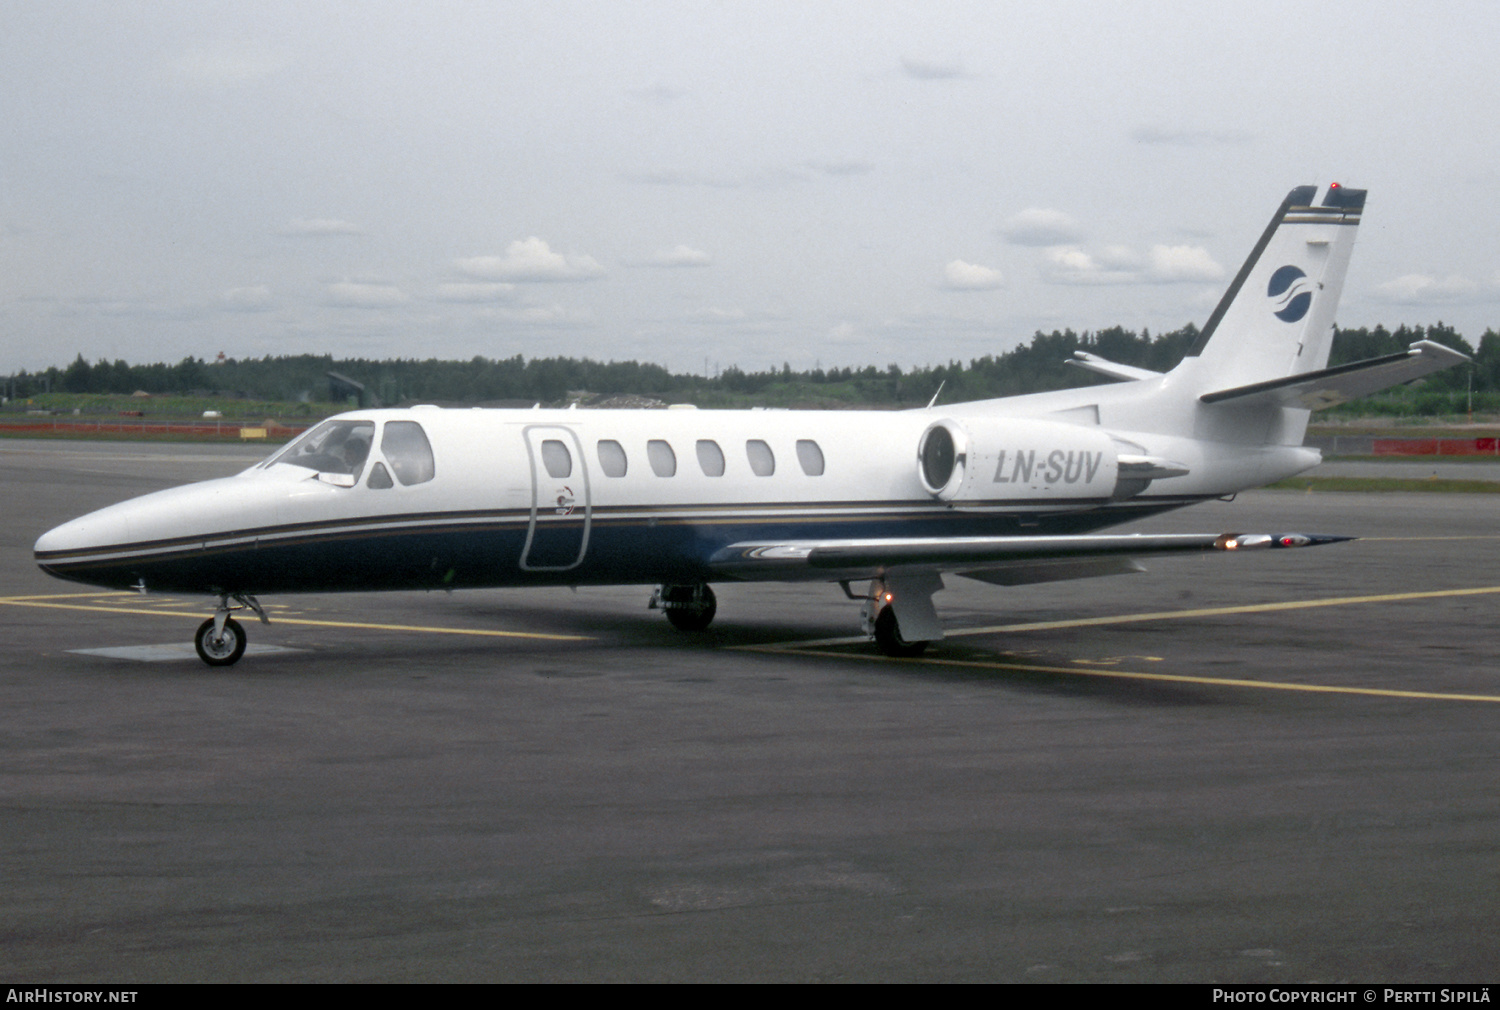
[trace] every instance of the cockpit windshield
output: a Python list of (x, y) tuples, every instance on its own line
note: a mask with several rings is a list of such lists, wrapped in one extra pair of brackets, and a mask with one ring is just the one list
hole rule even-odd
[(289, 444), (265, 463), (266, 468), (282, 462), (304, 467), (320, 473), (342, 474), (358, 477), (368, 457), (373, 439), (375, 424), (369, 421), (339, 420), (335, 419), (316, 426)]

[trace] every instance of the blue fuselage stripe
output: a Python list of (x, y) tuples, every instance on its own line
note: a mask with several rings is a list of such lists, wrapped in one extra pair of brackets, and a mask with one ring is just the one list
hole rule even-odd
[(611, 517), (597, 512), (589, 519), (586, 544), (584, 516), (540, 517), (528, 549), (528, 520), (512, 515), (501, 521), (415, 522), (390, 525), (375, 519), (315, 529), (278, 530), (274, 528), (119, 547), (82, 556), (38, 556), (39, 565), (56, 576), (89, 584), (126, 588), (142, 583), (154, 591), (189, 593), (239, 592), (260, 594), (375, 589), (486, 587), (555, 584), (635, 584), (714, 579), (708, 560), (726, 545), (747, 540), (833, 540), (850, 538), (1060, 535), (1084, 533), (1181, 506), (1186, 500), (1139, 502), (1071, 512), (1000, 514), (929, 508), (898, 513), (683, 516), (670, 514)]

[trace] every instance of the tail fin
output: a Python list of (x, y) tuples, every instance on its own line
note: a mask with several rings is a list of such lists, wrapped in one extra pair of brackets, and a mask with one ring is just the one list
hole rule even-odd
[(1326, 190), (1320, 204), (1314, 206), (1317, 186), (1298, 187), (1288, 194), (1205, 325), (1183, 362), (1209, 390), (1241, 386), (1321, 370), (1327, 365), (1333, 334), (1334, 317), (1367, 191), (1332, 185)]

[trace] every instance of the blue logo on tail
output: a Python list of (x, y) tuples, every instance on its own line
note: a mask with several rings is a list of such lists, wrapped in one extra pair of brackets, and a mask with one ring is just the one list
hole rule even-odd
[(1289, 265), (1280, 268), (1273, 274), (1268, 285), (1268, 295), (1272, 300), (1274, 314), (1284, 322), (1292, 323), (1302, 319), (1309, 310), (1312, 298), (1311, 283), (1302, 270), (1295, 266)]

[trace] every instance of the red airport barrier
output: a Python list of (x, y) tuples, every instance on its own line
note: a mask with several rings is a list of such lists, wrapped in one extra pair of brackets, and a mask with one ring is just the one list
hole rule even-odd
[(106, 434), (127, 434), (138, 437), (185, 436), (237, 441), (243, 438), (242, 428), (264, 433), (252, 437), (273, 440), (287, 439), (305, 430), (310, 425), (288, 425), (272, 422), (253, 423), (167, 422), (85, 420), (72, 418), (0, 422), (0, 428), (9, 433), (20, 434), (32, 433), (37, 434), (65, 432), (81, 438), (91, 433)]
[(1436, 455), (1449, 456), (1472, 455), (1500, 455), (1500, 437), (1478, 437), (1474, 438), (1377, 438), (1372, 441), (1372, 451), (1374, 455)]

